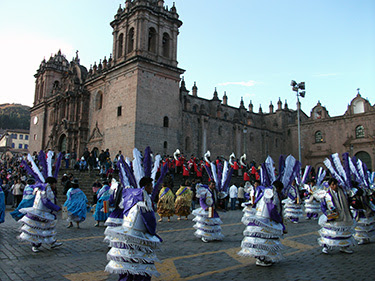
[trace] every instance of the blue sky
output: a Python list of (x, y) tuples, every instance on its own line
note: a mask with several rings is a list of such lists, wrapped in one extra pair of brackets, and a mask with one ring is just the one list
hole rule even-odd
[[(375, 101), (375, 0), (265, 0), (261, 1), (243, 0), (175, 0), (165, 2), (170, 8), (174, 1), (183, 24), (178, 39), (178, 57), (179, 67), (186, 70), (184, 77), (189, 91), (196, 80), (199, 97), (211, 98), (216, 86), (220, 99), (226, 91), (230, 105), (238, 107), (242, 96), (246, 107), (252, 101), (256, 113), (261, 105), (266, 113), (271, 100), (275, 107), (279, 98), (287, 101), (290, 108), (296, 109), (296, 96), (289, 85), (291, 80), (306, 81), (306, 97), (301, 100), (303, 111), (308, 115), (319, 100), (332, 116), (344, 115), (348, 104), (356, 95), (358, 87), (361, 95), (373, 105)], [(59, 0), (17, 1), (5, 0), (0, 2), (0, 50), (2, 66), (0, 72), (1, 93), (0, 103), (20, 103), (32, 106), (35, 81), (33, 76), (41, 61), (60, 49), (70, 61), (78, 49), (81, 63), (87, 67), (112, 53), (112, 30), (110, 24), (120, 4), (124, 5), (125, 0)]]

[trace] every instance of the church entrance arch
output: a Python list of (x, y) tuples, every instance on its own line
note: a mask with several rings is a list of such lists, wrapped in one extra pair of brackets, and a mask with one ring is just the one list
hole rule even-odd
[(59, 139), (58, 148), (58, 149), (60, 152), (67, 151), (67, 139), (65, 134), (62, 134)]
[(361, 160), (362, 162), (366, 164), (367, 168), (372, 171), (372, 164), (371, 157), (368, 153), (364, 151), (361, 151), (355, 154), (355, 156), (356, 158)]

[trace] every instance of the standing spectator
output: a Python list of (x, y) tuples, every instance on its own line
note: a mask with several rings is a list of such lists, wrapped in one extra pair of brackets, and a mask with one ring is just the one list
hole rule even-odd
[(14, 198), (14, 207), (17, 207), (20, 203), (22, 200), (23, 192), (25, 185), (21, 183), (21, 179), (19, 178), (17, 178), (16, 182), (12, 187), (12, 191)]
[(231, 205), (231, 210), (235, 210), (236, 208), (236, 203), (238, 194), (238, 190), (236, 186), (234, 185), (232, 185), (229, 190), (229, 194)]
[(83, 153), (84, 160), (87, 161), (90, 154), (90, 153), (87, 147), (86, 147)]
[(244, 192), (244, 188), (242, 183), (238, 189), (238, 196), (239, 206), (241, 206), (245, 199)]
[(94, 169), (96, 160), (93, 154), (94, 153), (90, 153), (88, 158), (87, 161), (89, 173), (91, 174), (91, 171), (95, 170)]
[(63, 194), (66, 195), (68, 191), (72, 186), (73, 176), (74, 175), (70, 174), (69, 175), (68, 179), (63, 182), (65, 183), (64, 186)]
[(75, 164), (77, 159), (77, 152), (76, 154), (75, 150), (74, 148), (70, 156), (71, 161), (71, 165), (73, 168)]
[(106, 155), (103, 149), (99, 155), (99, 160), (100, 170), (100, 174), (104, 174), (104, 167), (106, 160)]
[(70, 160), (71, 154), (70, 156), (69, 150), (65, 153), (64, 157), (65, 161), (65, 168), (68, 169), (69, 169)]

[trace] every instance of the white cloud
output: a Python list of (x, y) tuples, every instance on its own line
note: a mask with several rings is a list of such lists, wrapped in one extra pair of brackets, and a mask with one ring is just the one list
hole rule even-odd
[(248, 87), (250, 87), (255, 86), (253, 85), (260, 83), (253, 80), (249, 80), (251, 81), (235, 82), (229, 82), (219, 83), (220, 86), (234, 85), (238, 85)]

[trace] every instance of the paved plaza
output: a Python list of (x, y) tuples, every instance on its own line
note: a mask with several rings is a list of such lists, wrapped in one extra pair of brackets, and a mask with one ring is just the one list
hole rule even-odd
[[(187, 220), (178, 221), (177, 217), (173, 217), (171, 222), (165, 222), (158, 223), (158, 233), (164, 241), (160, 250), (157, 254), (162, 263), (156, 264), (161, 276), (152, 280), (296, 280), (374, 280), (375, 256), (375, 243), (355, 247), (353, 255), (338, 252), (328, 255), (322, 254), (317, 242), (319, 228), (317, 222), (304, 220), (298, 224), (288, 224), (288, 234), (284, 236), (282, 242), (285, 247), (284, 252), (285, 259), (271, 267), (264, 268), (255, 265), (255, 259), (239, 257), (237, 253), (240, 249), (240, 244), (243, 237), (242, 233), (245, 227), (240, 221), (243, 213), (238, 210), (219, 213), (223, 222), (222, 228), (225, 239), (221, 242), (203, 243), (194, 236), (192, 216)], [(43, 245), (41, 253), (33, 253), (29, 244), (17, 240), (19, 224), (12, 219), (7, 210), (5, 223), (0, 224), (0, 280), (70, 280), (74, 281), (83, 280), (117, 280), (117, 276), (103, 272), (107, 262), (106, 255), (108, 249), (107, 244), (103, 242), (105, 227), (94, 227), (94, 221), (90, 212), (86, 221), (81, 225), (81, 229), (72, 228), (66, 229), (67, 222), (61, 220), (60, 213), (57, 229), (58, 233), (57, 237), (63, 244), (60, 248), (52, 249)]]

